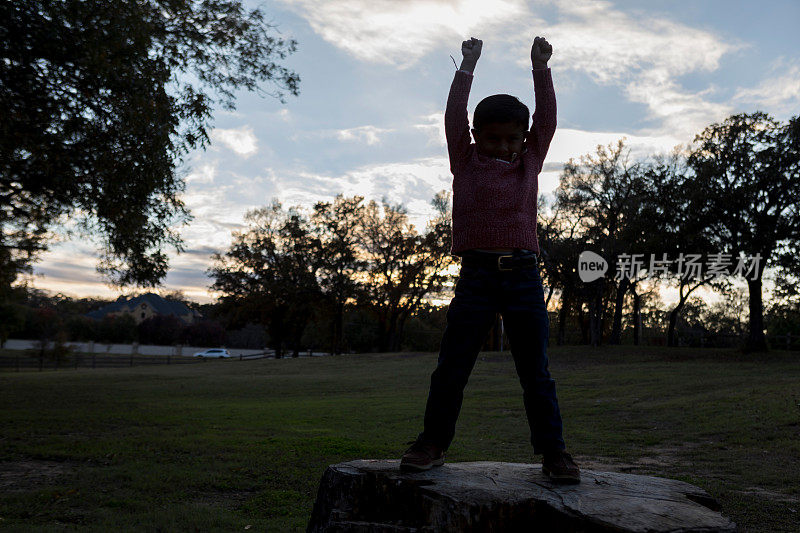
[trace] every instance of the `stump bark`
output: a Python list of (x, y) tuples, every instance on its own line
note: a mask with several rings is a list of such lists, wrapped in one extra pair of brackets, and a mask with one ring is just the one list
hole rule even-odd
[(736, 532), (735, 524), (720, 513), (720, 506), (706, 491), (683, 481), (650, 476), (587, 470), (581, 469), (581, 484), (567, 485), (554, 483), (542, 473), (540, 464), (489, 462), (448, 463), (425, 472), (409, 473), (399, 471), (399, 460), (357, 460), (329, 466), (323, 474), (307, 532), (449, 532), (470, 531), (493, 532), (531, 531), (554, 532), (705, 532)]

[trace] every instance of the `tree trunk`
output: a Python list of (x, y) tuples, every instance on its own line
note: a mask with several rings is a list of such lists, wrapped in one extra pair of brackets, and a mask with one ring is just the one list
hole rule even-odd
[(641, 313), (641, 296), (636, 291), (632, 289), (633, 299), (633, 344), (637, 346), (640, 345), (642, 332)]
[(282, 358), (283, 354), (283, 343), (285, 336), (285, 326), (287, 310), (283, 307), (279, 307), (273, 312), (268, 325), (268, 330), (270, 338), (275, 350), (275, 358), (278, 359)]
[(380, 323), (379, 334), (379, 351), (380, 353), (391, 351), (395, 349), (397, 325), (398, 325), (398, 313), (395, 311), (390, 311), (386, 317), (379, 318)]
[(561, 305), (559, 310), (558, 321), (557, 345), (564, 345), (565, 339), (566, 324), (569, 314), (569, 307), (571, 303), (571, 296), (568, 292), (564, 291), (561, 298)]
[(682, 308), (684, 303), (683, 301), (679, 301), (678, 305), (670, 312), (669, 318), (669, 322), (667, 338), (667, 346), (676, 346), (676, 329), (677, 319)]
[(337, 302), (334, 320), (334, 354), (337, 355), (342, 354), (343, 334), (344, 302)]
[(377, 314), (378, 336), (377, 343), (377, 352), (382, 353), (388, 351), (389, 339), (389, 320), (379, 311)]
[(295, 312), (290, 314), (289, 321), (290, 321), (289, 328), (291, 335), (292, 347), (293, 351), (292, 356), (294, 358), (299, 357), (299, 353), (301, 346), (301, 342), (303, 334), (308, 325), (312, 314), (309, 308), (304, 305), (304, 306), (299, 309), (295, 309)]
[(749, 333), (745, 348), (748, 352), (768, 350), (764, 331), (762, 292), (762, 282), (760, 278), (755, 280), (751, 279), (747, 279), (749, 291)]
[(391, 351), (397, 352), (401, 350), (401, 346), (404, 328), (405, 322), (408, 316), (409, 315), (404, 314), (398, 318), (397, 322), (397, 326), (394, 333), (391, 345)]
[(603, 292), (602, 277), (596, 285), (596, 291), (592, 298), (590, 305), (590, 344), (595, 347), (600, 346), (602, 338), (602, 324), (603, 304), (602, 300)]
[(578, 309), (578, 316), (581, 332), (581, 344), (585, 345), (589, 345), (589, 322), (586, 317), (586, 312), (583, 306), (583, 302), (579, 302)]
[(547, 296), (545, 300), (545, 307), (548, 308), (549, 304), (549, 303), (554, 292), (554, 286), (551, 284), (548, 290), (548, 292)]
[(612, 329), (608, 344), (613, 345), (617, 345), (621, 344), (622, 314), (622, 310), (624, 302), (624, 298), (627, 291), (630, 286), (630, 281), (627, 277), (623, 277), (619, 282), (616, 293), (616, 299), (615, 306)]
[(337, 333), (337, 313), (334, 306), (334, 310), (331, 316), (332, 316), (330, 329), (329, 346), (329, 351), (330, 355), (336, 355)]

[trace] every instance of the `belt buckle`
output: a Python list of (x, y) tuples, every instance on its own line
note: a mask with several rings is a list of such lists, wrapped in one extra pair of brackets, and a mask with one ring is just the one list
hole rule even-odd
[(501, 271), (511, 271), (512, 267), (507, 268), (503, 268), (501, 263), (501, 259), (506, 257), (511, 258), (513, 258), (513, 255), (501, 255), (497, 257), (498, 263), (498, 270)]

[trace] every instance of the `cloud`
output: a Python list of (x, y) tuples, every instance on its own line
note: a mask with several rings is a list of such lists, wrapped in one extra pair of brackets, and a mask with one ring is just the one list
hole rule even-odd
[(227, 129), (215, 128), (210, 135), (212, 142), (215, 141), (219, 142), (236, 153), (247, 159), (258, 151), (256, 135), (255, 137), (252, 127), (248, 126), (243, 126), (237, 129)]
[(290, 205), (299, 205), (309, 210), (317, 201), (331, 201), (339, 193), (349, 197), (357, 195), (363, 196), (366, 202), (373, 200), (379, 203), (384, 196), (390, 204), (403, 203), (409, 210), (409, 221), (420, 230), (434, 214), (434, 210), (430, 203), (436, 193), (442, 190), (451, 190), (452, 180), (447, 157), (431, 157), (419, 158), (406, 162), (397, 162), (365, 165), (337, 175), (327, 175), (302, 171), (275, 182), (275, 189), (280, 191), (280, 197), (286, 207)]
[[(72, 241), (52, 246), (41, 258), (41, 262), (34, 265), (33, 276), (23, 276), (34, 287), (56, 293), (61, 293), (74, 297), (98, 296), (108, 298), (114, 298), (125, 293), (127, 289), (120, 289), (107, 285), (102, 277), (96, 270), (97, 258), (96, 251), (84, 241)], [(212, 283), (205, 273), (212, 264), (211, 254), (215, 251), (226, 249), (230, 242), (230, 231), (224, 231), (218, 247), (203, 245), (204, 240), (199, 233), (212, 231), (218, 229), (202, 220), (197, 228), (192, 225), (193, 235), (188, 235), (187, 242), (190, 249), (185, 253), (178, 255), (171, 249), (165, 249), (170, 259), (170, 269), (163, 285), (159, 290), (181, 290), (188, 297), (196, 301), (206, 303), (214, 300), (214, 293), (206, 288)]]
[(204, 248), (225, 249), (229, 244), (232, 230), (244, 228), (244, 216), (247, 211), (263, 203), (254, 198), (245, 203), (236, 200), (234, 196), (238, 189), (231, 185), (205, 190), (188, 190), (184, 199), (187, 206), (195, 217), (190, 225), (182, 228), (181, 234), (189, 248)]
[(722, 56), (741, 46), (725, 42), (719, 37), (708, 31), (695, 28), (660, 17), (650, 17), (639, 14), (635, 17), (614, 9), (609, 2), (582, 0), (559, 4), (560, 15), (564, 20), (548, 28), (547, 34), (557, 46), (553, 58), (559, 60), (559, 65), (584, 71), (601, 83), (621, 82), (630, 74), (641, 71), (662, 70), (676, 74), (697, 71), (712, 71), (718, 68)]
[(368, 145), (373, 145), (380, 142), (379, 134), (391, 131), (390, 129), (379, 128), (371, 125), (367, 125), (348, 129), (336, 130), (334, 135), (341, 140), (353, 140), (365, 142)]
[(565, 162), (572, 157), (577, 158), (585, 154), (594, 154), (598, 145), (616, 144), (619, 139), (625, 137), (625, 147), (630, 148), (632, 157), (644, 157), (656, 153), (667, 153), (682, 142), (680, 138), (669, 135), (637, 135), (620, 132), (603, 132), (564, 128), (557, 128), (546, 158), (546, 165), (552, 162)]
[(424, 133), (428, 135), (428, 145), (442, 146), (446, 146), (446, 139), (444, 127), (444, 111), (433, 113), (421, 117), (423, 121), (422, 123), (412, 125), (413, 128), (423, 131)]
[(438, 46), (445, 43), (460, 49), (460, 41), (472, 31), (480, 31), (483, 36), (529, 15), (524, 0), (407, 0), (400, 2), (396, 0), (282, 0), (288, 7), (307, 20), (314, 31), (324, 39), (362, 61), (395, 65), (401, 69), (406, 68)]
[(757, 86), (752, 88), (741, 88), (735, 93), (733, 100), (740, 104), (754, 104), (765, 109), (769, 112), (775, 114), (785, 114), (796, 113), (800, 103), (800, 61), (788, 62), (782, 57), (775, 60), (772, 65), (768, 77)]
[(619, 132), (607, 132), (589, 131), (566, 128), (557, 128), (549, 149), (543, 169), (539, 177), (539, 193), (545, 195), (551, 194), (558, 186), (563, 164), (571, 158), (579, 159), (581, 155), (589, 154), (594, 155), (598, 145), (606, 146), (610, 144), (615, 145), (619, 139), (625, 138), (625, 147), (630, 150), (630, 154), (633, 159), (644, 158), (659, 153), (665, 154), (671, 152), (674, 147), (682, 144), (682, 140), (677, 137), (666, 135), (636, 135)]
[[(711, 31), (671, 20), (661, 15), (647, 15), (640, 11), (627, 13), (615, 8), (610, 2), (589, 0), (523, 2), (455, 0), (397, 2), (392, 0), (341, 0), (325, 2), (306, 0), (282, 0), (292, 9), (307, 20), (315, 32), (324, 39), (362, 61), (392, 64), (404, 69), (438, 47), (445, 46), (457, 52), (460, 40), (473, 33), (494, 45), (484, 50), (484, 55), (496, 53), (517, 58), (517, 63), (529, 68), (531, 28), (543, 27), (542, 32), (554, 45), (553, 67), (583, 73), (597, 84), (619, 87), (628, 100), (646, 105), (652, 126), (639, 132), (658, 136), (666, 132), (688, 140), (708, 124), (731, 113), (732, 105), (711, 100), (712, 89), (692, 91), (679, 84), (680, 77), (686, 74), (717, 71), (724, 56), (745, 47), (745, 43), (728, 41)], [(539, 12), (549, 17), (556, 12), (557, 21), (540, 19)], [(575, 82), (564, 76), (564, 86)], [(436, 132), (429, 127), (434, 142)], [(794, 87), (787, 81), (787, 91)]]
[(717, 70), (724, 56), (744, 47), (743, 43), (726, 41), (710, 31), (693, 27), (658, 16), (649, 16), (639, 13), (632, 15), (616, 10), (609, 2), (584, 0), (558, 3), (560, 22), (548, 27), (546, 35), (554, 46), (553, 64), (559, 68), (583, 72), (598, 84), (620, 86), (630, 101), (647, 105), (649, 118), (655, 121), (656, 126), (642, 132), (657, 135), (667, 131), (682, 138), (691, 138), (699, 129), (729, 113), (732, 108), (729, 104), (711, 101), (707, 97), (711, 90), (689, 91), (677, 82), (681, 76), (696, 72), (711, 72)]
[(329, 129), (309, 130), (296, 133), (289, 138), (294, 141), (301, 139), (317, 139), (334, 138), (341, 141), (351, 141), (360, 142), (370, 146), (381, 143), (381, 135), (388, 132), (394, 131), (393, 129), (381, 128), (370, 125), (364, 125), (351, 128), (339, 129)]
[(203, 164), (196, 170), (191, 172), (186, 176), (185, 180), (187, 184), (213, 184), (217, 171), (217, 160), (209, 163)]

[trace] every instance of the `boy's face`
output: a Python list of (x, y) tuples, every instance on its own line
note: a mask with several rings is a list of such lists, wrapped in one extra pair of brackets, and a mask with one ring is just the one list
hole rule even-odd
[(479, 132), (473, 128), (472, 131), (478, 152), (483, 155), (502, 159), (507, 161), (511, 161), (512, 154), (516, 153), (518, 157), (522, 151), (526, 135), (526, 131), (524, 127), (516, 123), (510, 122), (505, 123), (491, 123), (484, 125)]

